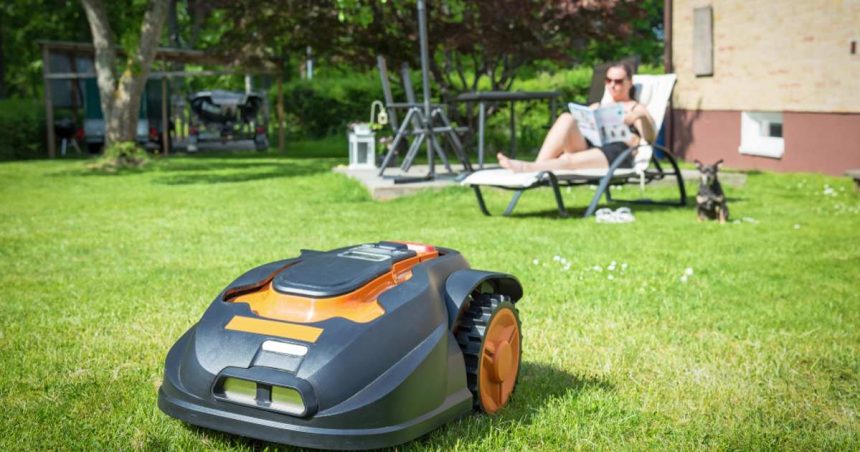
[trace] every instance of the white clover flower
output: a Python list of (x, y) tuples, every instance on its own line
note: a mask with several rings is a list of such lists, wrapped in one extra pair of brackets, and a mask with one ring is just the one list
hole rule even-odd
[(686, 275), (682, 275), (680, 278), (680, 282), (683, 283), (687, 283), (688, 279), (688, 276)]
[(535, 259), (533, 259), (532, 263), (535, 265), (539, 265), (540, 262), (539, 261), (536, 257)]
[(602, 272), (602, 267), (598, 266), (594, 266), (593, 269), (594, 271), (598, 272)]
[(689, 267), (684, 270), (684, 275), (687, 276), (692, 276), (694, 273), (693, 269)]
[(796, 224), (793, 226), (795, 230), (800, 229), (801, 225), (800, 227), (800, 224)]
[(614, 276), (612, 275), (608, 275), (607, 279), (610, 280), (614, 280)]

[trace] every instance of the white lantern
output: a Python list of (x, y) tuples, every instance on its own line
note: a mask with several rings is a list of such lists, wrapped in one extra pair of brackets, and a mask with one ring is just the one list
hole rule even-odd
[(349, 139), (349, 168), (354, 168), (358, 169), (363, 168), (368, 169), (372, 169), (376, 168), (375, 143), (375, 133), (371, 130), (370, 124), (360, 123), (352, 126), (348, 135)]

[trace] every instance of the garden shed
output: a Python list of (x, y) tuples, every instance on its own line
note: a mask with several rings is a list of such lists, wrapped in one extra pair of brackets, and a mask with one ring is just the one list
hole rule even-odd
[[(157, 48), (154, 62), (190, 65), (208, 69), (192, 70), (170, 70), (168, 65), (155, 66), (150, 73), (142, 100), (138, 136), (156, 135), (164, 145), (164, 151), (169, 152), (171, 140), (170, 133), (169, 97), (171, 80), (191, 77), (244, 74), (247, 81), (251, 75), (269, 75), (275, 78), (277, 86), (276, 111), (278, 127), (278, 149), (283, 150), (285, 141), (283, 87), (283, 58), (268, 58), (257, 61), (254, 65), (241, 65), (227, 57), (198, 50), (170, 48)], [(99, 98), (95, 81), (96, 74), (93, 62), (94, 48), (92, 44), (66, 41), (44, 41), (38, 41), (42, 54), (46, 129), (49, 158), (55, 158), (57, 151), (57, 138), (55, 128), (55, 113), (57, 109), (69, 109), (73, 118), (99, 118), (100, 106), (91, 104)], [(124, 50), (118, 47), (118, 55), (125, 56)], [(79, 129), (85, 124), (78, 124)]]

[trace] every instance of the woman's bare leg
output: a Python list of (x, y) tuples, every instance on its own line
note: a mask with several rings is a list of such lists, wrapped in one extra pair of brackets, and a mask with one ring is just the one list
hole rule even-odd
[(600, 149), (593, 148), (578, 152), (565, 152), (561, 155), (555, 158), (530, 162), (520, 160), (510, 159), (499, 153), (499, 162), (502, 167), (509, 169), (515, 172), (530, 172), (563, 170), (593, 168), (597, 168), (604, 169), (609, 167), (606, 157)]
[(542, 161), (554, 159), (566, 152), (575, 152), (584, 150), (588, 148), (587, 143), (579, 131), (575, 120), (570, 113), (565, 112), (560, 115), (555, 122), (546, 136), (536, 159), (536, 161)]

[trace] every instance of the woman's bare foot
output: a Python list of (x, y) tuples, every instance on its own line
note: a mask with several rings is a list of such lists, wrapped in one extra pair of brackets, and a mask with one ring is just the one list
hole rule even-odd
[(501, 167), (510, 170), (514, 172), (521, 172), (525, 170), (525, 166), (526, 162), (519, 160), (511, 159), (501, 153), (497, 153), (497, 158)]

